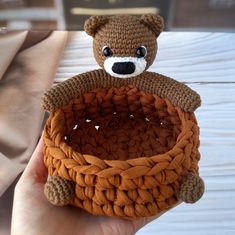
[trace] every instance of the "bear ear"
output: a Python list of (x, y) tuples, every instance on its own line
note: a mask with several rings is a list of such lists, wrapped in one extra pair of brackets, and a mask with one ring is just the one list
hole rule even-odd
[(144, 14), (146, 15), (142, 15), (140, 19), (142, 23), (148, 27), (155, 35), (157, 38), (163, 30), (164, 26), (164, 22), (163, 18), (159, 15), (149, 14)]
[(97, 16), (93, 16), (89, 18), (85, 21), (84, 28), (86, 33), (91, 36), (94, 37), (97, 32), (100, 28), (100, 27), (104, 25), (109, 21), (109, 17), (108, 16), (104, 16), (101, 15)]

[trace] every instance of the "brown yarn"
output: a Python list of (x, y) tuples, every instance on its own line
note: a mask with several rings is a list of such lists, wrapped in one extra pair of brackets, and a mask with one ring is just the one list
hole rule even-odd
[[(44, 159), (50, 176), (59, 176), (64, 179), (75, 182), (75, 196), (70, 204), (83, 208), (93, 214), (135, 218), (156, 215), (176, 205), (181, 179), (188, 172), (198, 175), (198, 163), (200, 156), (198, 151), (199, 141), (199, 129), (194, 114), (183, 112), (179, 107), (175, 107), (169, 100), (161, 98), (153, 93), (152, 89), (158, 89), (149, 82), (145, 83), (141, 80), (132, 80), (136, 85), (121, 86), (120, 79), (113, 79), (112, 84), (119, 83), (119, 87), (103, 88), (98, 88), (88, 91), (93, 83), (83, 84), (84, 89), (76, 91), (83, 93), (75, 99), (71, 100), (69, 104), (57, 110), (51, 114), (43, 132), (44, 142)], [(87, 75), (83, 75), (70, 81), (66, 84), (79, 84), (80, 79)], [(62, 83), (57, 90), (66, 97)], [(145, 90), (151, 91), (152, 94), (136, 87), (145, 84)], [(67, 97), (70, 98), (70, 87), (67, 86)], [(101, 69), (92, 73), (101, 74)], [(110, 78), (104, 81), (109, 85)], [(75, 92), (71, 95), (75, 97)]]
[(155, 36), (158, 37), (163, 30), (164, 26), (164, 23), (163, 19), (160, 15), (148, 14), (144, 14), (146, 15), (142, 15), (140, 19), (150, 30), (154, 32)]
[(193, 174), (194, 173), (187, 173), (182, 179), (180, 189), (178, 196), (178, 199), (183, 201), (187, 203), (194, 203), (199, 200), (202, 196), (204, 192), (205, 188), (203, 180), (198, 176)]
[(108, 23), (109, 18), (111, 17), (107, 16), (104, 16), (101, 15), (97, 16), (93, 16), (91, 17), (87, 20), (86, 21), (84, 25), (84, 29), (88, 35), (92, 36), (93, 37), (94, 37), (98, 30), (107, 23)]
[[(163, 22), (161, 24), (154, 21), (151, 22), (150, 19), (160, 22), (162, 18), (159, 16), (145, 15), (140, 18), (128, 15), (116, 15), (108, 18), (108, 22), (100, 27), (94, 35), (93, 48), (94, 56), (98, 64), (103, 68), (104, 62), (106, 58), (102, 52), (102, 48), (106, 46), (110, 47), (113, 53), (113, 57), (136, 57), (136, 49), (141, 46), (145, 46), (148, 52), (145, 58), (147, 62), (146, 71), (154, 60), (156, 55), (157, 49), (157, 40), (156, 42), (157, 32), (158, 36), (162, 30)], [(94, 20), (93, 16), (87, 20), (88, 24)], [(87, 30), (87, 27), (85, 29), (88, 35), (91, 29)], [(125, 30), (125, 33), (122, 31)]]
[(61, 107), (67, 104), (71, 100), (93, 89), (98, 88), (105, 88), (116, 87), (116, 88), (124, 86), (133, 85), (139, 89), (145, 92), (157, 95), (164, 99), (167, 99), (171, 101), (173, 105), (181, 107), (184, 111), (188, 112), (192, 112), (196, 110), (201, 104), (201, 100), (199, 95), (194, 91), (185, 85), (174, 80), (170, 78), (157, 73), (149, 72), (145, 72), (138, 76), (131, 78), (124, 79), (112, 77), (102, 69), (96, 70), (81, 74), (76, 76), (61, 83), (47, 91), (42, 98), (42, 104), (45, 110), (52, 112)]
[[(83, 94), (96, 88), (105, 88), (126, 86), (130, 84), (134, 85), (139, 89), (149, 93), (157, 94), (164, 99), (169, 99), (173, 105), (181, 107), (185, 112), (193, 112), (196, 108), (200, 106), (201, 101), (199, 95), (186, 86), (172, 79), (160, 74), (145, 71), (140, 75), (130, 78), (125, 79), (112, 77), (103, 70), (99, 69), (76, 76), (66, 81), (47, 92), (43, 98), (43, 107), (47, 110), (52, 112), (68, 103), (72, 99), (74, 99)], [(103, 55), (102, 48), (106, 46), (110, 47), (112, 51), (112, 57), (136, 57), (136, 49), (142, 46), (146, 47), (147, 51), (145, 58), (147, 64), (145, 70), (152, 64), (156, 55), (157, 47), (156, 37), (160, 34), (163, 29), (163, 19), (158, 15), (146, 14), (139, 18), (128, 15), (106, 16), (94, 16), (89, 18), (85, 24), (85, 29), (88, 34), (92, 35), (94, 39), (93, 46), (94, 55), (96, 60), (101, 67), (104, 67), (104, 62), (107, 58)], [(125, 33), (123, 33), (123, 29), (125, 29)]]
[(69, 204), (71, 200), (74, 196), (74, 184), (72, 181), (66, 180), (58, 176), (54, 176), (56, 177), (50, 177), (44, 187), (44, 193), (47, 198), (53, 205), (62, 206)]

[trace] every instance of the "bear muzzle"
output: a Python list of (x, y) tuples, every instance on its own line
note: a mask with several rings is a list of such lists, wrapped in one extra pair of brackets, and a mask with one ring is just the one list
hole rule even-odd
[(121, 78), (127, 78), (136, 76), (144, 72), (146, 68), (147, 62), (145, 59), (146, 58), (128, 57), (108, 57), (104, 62), (104, 67), (105, 71), (111, 75), (111, 76)]
[(121, 74), (123, 75), (130, 74), (134, 73), (135, 69), (135, 64), (132, 62), (115, 62), (112, 67), (112, 71), (117, 74)]

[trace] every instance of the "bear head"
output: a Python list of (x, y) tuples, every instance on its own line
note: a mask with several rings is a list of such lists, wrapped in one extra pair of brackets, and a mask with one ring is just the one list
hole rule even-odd
[(155, 58), (157, 49), (157, 43), (156, 38), (159, 36), (163, 29), (164, 25), (162, 17), (158, 15), (146, 14), (139, 18), (128, 15), (106, 16), (91, 16), (85, 23), (85, 30), (87, 34), (93, 37), (93, 49), (95, 58), (98, 64), (108, 73), (112, 76), (122, 78), (134, 77), (144, 72), (153, 62)]

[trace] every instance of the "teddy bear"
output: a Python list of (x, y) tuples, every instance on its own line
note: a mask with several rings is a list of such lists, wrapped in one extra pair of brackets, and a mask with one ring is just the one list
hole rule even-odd
[[(131, 106), (134, 114), (119, 120), (116, 113), (124, 113), (119, 101), (126, 102), (139, 91), (146, 95), (142, 100), (153, 99), (147, 94), (154, 94), (159, 106), (169, 105), (165, 110), (175, 107), (193, 120), (189, 122), (190, 128), (197, 133), (196, 122), (192, 114), (201, 104), (200, 96), (187, 86), (169, 77), (153, 72), (146, 71), (154, 61), (157, 51), (157, 39), (163, 30), (164, 24), (162, 17), (158, 15), (146, 14), (139, 17), (127, 15), (105, 16), (91, 16), (85, 23), (85, 32), (93, 38), (93, 50), (95, 59), (101, 68), (75, 76), (48, 90), (42, 98), (42, 103), (45, 110), (49, 111), (66, 132), (66, 126), (72, 126), (76, 123), (70, 113), (76, 106), (81, 111), (76, 113), (77, 117), (83, 112), (90, 112), (90, 116), (97, 119), (95, 125), (99, 125), (97, 113), (103, 112), (101, 116), (106, 122), (105, 127), (109, 126), (112, 133), (119, 133), (117, 126), (121, 123), (124, 127), (126, 122), (133, 120), (133, 116), (140, 114), (139, 110), (141, 106)], [(102, 153), (98, 153), (99, 146), (108, 142), (108, 138), (101, 144), (92, 148), (88, 143), (82, 151), (78, 144), (65, 148), (67, 138), (78, 140), (80, 144), (84, 143), (87, 134), (91, 136), (90, 144), (95, 131), (88, 133), (90, 119), (81, 116), (84, 120), (84, 135), (80, 138), (77, 134), (73, 136), (66, 135), (62, 137), (59, 133), (63, 129), (57, 128), (51, 121), (44, 129), (45, 157), (45, 163), (49, 171), (49, 176), (44, 191), (47, 198), (53, 205), (62, 206), (70, 204), (81, 207), (94, 214), (117, 216), (135, 218), (159, 214), (180, 202), (193, 203), (200, 199), (204, 191), (204, 182), (197, 173), (198, 169), (197, 163), (200, 157), (198, 150), (199, 140), (192, 140), (195, 147), (186, 147), (186, 151), (190, 152), (196, 160), (193, 164), (193, 168), (186, 167), (187, 163), (184, 158), (173, 164), (178, 165), (184, 162), (177, 172), (183, 172), (184, 167), (188, 168), (178, 179), (174, 172), (170, 177), (169, 182), (174, 178), (176, 183), (170, 188), (162, 183), (162, 190), (158, 189), (162, 195), (169, 193), (165, 203), (159, 196), (159, 201), (150, 205), (147, 198), (152, 202), (156, 200), (154, 191), (148, 191), (140, 181), (149, 179), (153, 186), (157, 180), (161, 181), (160, 178), (151, 179), (143, 176), (144, 174), (148, 175), (150, 171), (143, 168), (141, 163), (134, 159), (128, 160), (128, 164), (136, 165), (133, 170), (129, 170), (129, 174), (135, 174), (135, 179), (131, 182), (127, 176), (126, 182), (134, 189), (129, 193), (125, 188), (125, 183), (120, 183), (124, 176), (120, 171), (127, 167), (126, 161), (128, 157), (124, 151), (121, 152), (113, 144), (112, 151), (121, 153), (117, 156), (115, 165), (120, 163), (121, 170), (104, 169), (107, 165), (112, 166), (113, 162), (105, 160), (108, 155), (102, 159)], [(107, 120), (109, 100), (101, 111), (96, 102), (104, 102), (108, 96), (116, 92), (117, 96), (115, 100), (117, 104), (115, 111), (110, 111), (117, 119)], [(153, 168), (160, 167), (160, 163), (156, 166), (144, 157), (143, 162)], [(127, 132), (137, 129), (142, 124), (137, 122)], [(111, 190), (113, 181), (122, 187)], [(141, 184), (141, 190), (135, 188), (134, 184)], [(108, 174), (112, 174), (114, 178), (104, 179)], [(111, 89), (111, 93), (105, 93), (107, 89)], [(147, 104), (146, 113), (151, 108)], [(144, 117), (149, 126), (149, 118)], [(85, 168), (81, 168), (79, 164), (85, 164)], [(51, 136), (53, 136), (55, 143), (52, 144)], [(59, 141), (63, 142), (58, 150)], [(168, 136), (166, 130), (162, 136)], [(62, 109), (63, 119), (59, 114)], [(101, 158), (94, 158), (94, 153)], [(103, 168), (102, 175), (98, 169)], [(121, 132), (119, 139), (124, 138)], [(82, 153), (90, 153), (84, 157)], [(64, 117), (69, 123), (64, 123)], [(174, 144), (169, 144), (169, 150)], [(88, 110), (84, 102), (92, 111)], [(125, 93), (132, 94), (126, 97)], [(95, 93), (97, 100), (93, 99)], [(89, 201), (85, 200), (91, 195)], [(89, 174), (89, 179), (84, 174)], [(163, 179), (165, 174), (160, 174)], [(84, 185), (89, 185), (85, 190)], [(72, 169), (76, 169), (76, 175)], [(160, 117), (154, 116), (155, 120)], [(56, 129), (52, 132), (51, 127)], [(78, 151), (74, 154), (73, 149)], [(65, 161), (68, 168), (64, 166)], [(126, 139), (125, 144), (130, 140)], [(174, 122), (178, 123), (179, 119)], [(76, 124), (73, 129), (77, 128)]]

